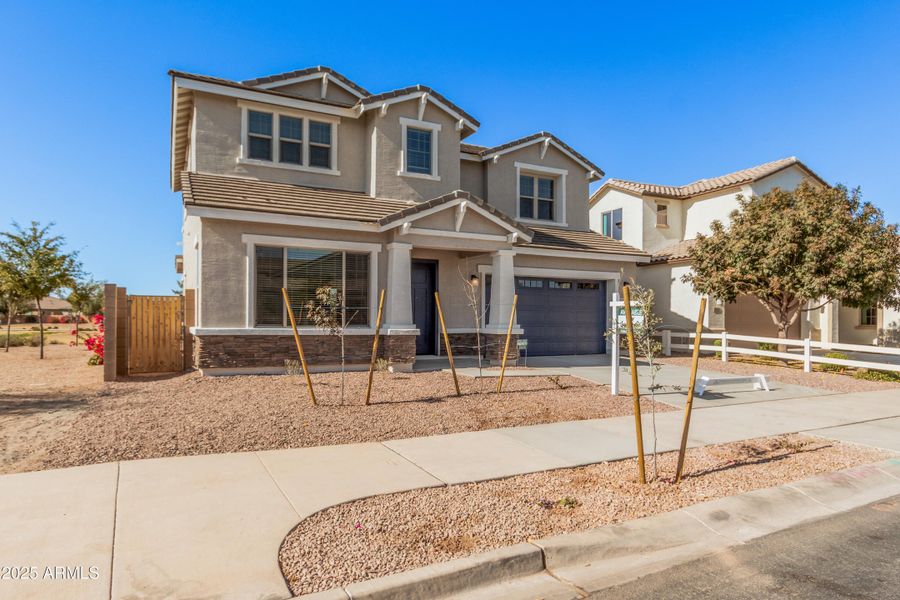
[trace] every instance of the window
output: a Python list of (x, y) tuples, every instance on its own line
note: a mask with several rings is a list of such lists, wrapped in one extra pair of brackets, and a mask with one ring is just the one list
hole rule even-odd
[(664, 228), (668, 227), (668, 204), (658, 203), (656, 205), (656, 213), (657, 217), (656, 222), (657, 227), (661, 227)]
[(563, 289), (567, 290), (572, 288), (572, 282), (568, 281), (562, 281), (551, 280), (549, 283), (549, 289)]
[(302, 142), (302, 119), (283, 115), (279, 116), (279, 134), (280, 162), (302, 165), (303, 161)]
[(578, 282), (577, 289), (582, 290), (599, 290), (599, 282)]
[(412, 173), (416, 173), (432, 175), (432, 131), (409, 127), (406, 130), (406, 171)]
[(331, 124), (328, 123), (309, 120), (309, 136), (310, 140), (309, 147), (309, 166), (330, 169), (331, 167)]
[(555, 180), (551, 178), (539, 177), (520, 173), (519, 180), (519, 218), (525, 218), (551, 221), (555, 219)]
[(611, 211), (603, 212), (601, 216), (602, 224), (601, 222), (602, 234), (617, 240), (622, 240), (623, 225), (622, 220), (622, 209), (620, 208)]
[(304, 170), (312, 170), (337, 175), (341, 174), (336, 170), (336, 132), (337, 122), (316, 120), (304, 117), (303, 114), (284, 114), (272, 112), (265, 112), (244, 107), (244, 129), (245, 137), (239, 162), (244, 161), (252, 162), (263, 161), (277, 167)]
[(284, 309), (281, 289), (286, 288), (298, 326), (314, 326), (306, 314), (306, 302), (315, 299), (316, 289), (323, 287), (333, 287), (343, 295), (345, 308), (344, 318), (348, 327), (360, 327), (369, 325), (369, 254), (365, 253), (314, 249), (255, 246), (255, 326), (287, 326), (289, 319)]
[(860, 310), (860, 326), (877, 326), (877, 307), (865, 307)]
[(519, 278), (518, 283), (519, 287), (524, 288), (543, 288), (543, 281), (540, 279), (527, 279)]
[(272, 161), (273, 118), (273, 114), (254, 111), (249, 111), (248, 120), (248, 157), (254, 159)]

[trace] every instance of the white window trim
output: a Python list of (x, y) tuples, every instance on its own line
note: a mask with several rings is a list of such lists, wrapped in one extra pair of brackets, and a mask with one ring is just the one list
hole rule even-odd
[[(397, 173), (400, 176), (436, 181), (442, 181), (438, 170), (438, 159), (439, 133), (442, 127), (441, 124), (413, 119), (405, 117), (400, 117), (401, 128), (402, 146), (400, 157), (400, 168)], [(431, 174), (414, 173), (406, 171), (407, 139), (407, 129), (410, 127), (421, 129), (430, 130), (432, 134), (431, 170)]]
[[(237, 163), (242, 164), (338, 176), (341, 174), (337, 164), (338, 152), (338, 126), (340, 122), (340, 118), (327, 115), (248, 102), (238, 102), (241, 112), (241, 141)], [(249, 110), (272, 114), (273, 119), (272, 128), (272, 161), (249, 158)], [(302, 119), (302, 144), (303, 164), (284, 163), (280, 162), (280, 118), (283, 115)], [(331, 169), (309, 166), (309, 120), (331, 124)]]
[[(556, 224), (560, 226), (567, 226), (566, 213), (566, 178), (569, 170), (518, 162), (514, 164), (516, 171), (516, 217), (520, 222), (539, 224)], [(558, 197), (554, 198), (556, 218), (552, 220), (545, 220), (534, 218), (525, 218), (521, 216), (519, 203), (520, 193), (520, 178), (524, 171), (524, 174), (551, 175), (557, 178)], [(534, 193), (537, 194), (537, 188)]]
[[(655, 228), (666, 229), (670, 228), (668, 221), (669, 220), (670, 212), (671, 205), (669, 201), (661, 200), (654, 200), (655, 222)], [(659, 224), (659, 207), (663, 205), (666, 209), (666, 224)], [(624, 222), (624, 215), (623, 220)]]
[[(370, 257), (369, 264), (369, 321), (365, 326), (374, 329), (375, 308), (377, 301), (378, 273), (378, 254), (383, 246), (378, 243), (371, 243), (300, 238), (251, 234), (243, 234), (241, 238), (246, 247), (245, 263), (246, 267), (245, 278), (246, 297), (245, 302), (245, 328), (256, 331), (277, 331), (279, 327), (256, 327), (255, 321), (255, 250), (257, 245), (290, 248), (305, 248), (338, 251), (368, 252)], [(298, 331), (316, 333), (321, 332), (319, 328), (307, 326), (299, 326)]]

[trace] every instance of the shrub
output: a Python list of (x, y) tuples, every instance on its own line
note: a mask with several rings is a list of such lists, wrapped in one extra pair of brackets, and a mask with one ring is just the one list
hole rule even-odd
[[(9, 343), (9, 347), (26, 347), (24, 346), (36, 347), (40, 345), (39, 336), (28, 333), (23, 334), (14, 334), (10, 336)], [(5, 344), (5, 337), (2, 342)]]
[[(713, 341), (713, 345), (721, 347), (722, 345), (722, 340), (720, 339), (716, 339)], [(722, 353), (720, 352), (715, 352), (715, 358), (717, 359), (721, 359), (722, 357)]]
[[(821, 370), (826, 371), (842, 373), (847, 369), (843, 365), (825, 364), (820, 364)], [(831, 351), (824, 355), (825, 358), (829, 358), (843, 360), (848, 360), (849, 356), (841, 352)]]
[(93, 353), (88, 362), (88, 364), (92, 366), (104, 364), (105, 340), (105, 334), (104, 315), (98, 314), (92, 317), (92, 321), (97, 327), (97, 331), (93, 336), (89, 337), (85, 340), (85, 347)]
[(772, 343), (760, 342), (757, 345), (757, 349), (764, 351), (777, 351), (777, 345)]
[(854, 378), (875, 381), (900, 382), (900, 373), (896, 372), (871, 369), (856, 371), (853, 376)]

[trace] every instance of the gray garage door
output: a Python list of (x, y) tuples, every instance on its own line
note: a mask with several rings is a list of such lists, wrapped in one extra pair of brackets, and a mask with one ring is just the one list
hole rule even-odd
[(606, 295), (605, 282), (564, 279), (547, 279), (516, 277), (516, 285), (518, 296), (517, 321), (524, 330), (523, 337), (528, 339), (528, 356), (605, 353), (606, 305), (605, 301)]

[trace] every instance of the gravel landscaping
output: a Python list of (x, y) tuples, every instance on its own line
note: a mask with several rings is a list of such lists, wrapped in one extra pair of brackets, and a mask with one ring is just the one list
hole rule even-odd
[[(293, 594), (310, 593), (547, 536), (589, 529), (676, 509), (696, 503), (790, 482), (818, 474), (882, 460), (892, 455), (885, 452), (795, 434), (688, 450), (685, 479), (677, 486), (661, 480), (642, 487), (636, 481), (636, 461), (630, 460), (519, 476), (493, 481), (412, 491), (369, 498), (331, 507), (304, 520), (287, 536), (280, 551), (280, 565)], [(674, 472), (676, 453), (659, 455), (660, 475), (669, 476)]]
[[(727, 363), (718, 359), (701, 357), (698, 369), (701, 373), (705, 371), (715, 371), (739, 375), (751, 375), (757, 373), (771, 375), (774, 380), (786, 384), (790, 384), (844, 393), (870, 391), (888, 389), (900, 389), (900, 382), (875, 381), (857, 379), (848, 374), (820, 371), (806, 373), (798, 368), (791, 368), (783, 365), (755, 362), (747, 360), (732, 360), (730, 356)], [(691, 368), (691, 356), (673, 356), (660, 358), (659, 363)]]
[[(340, 401), (340, 375), (336, 373), (312, 375), (320, 407), (311, 407), (302, 376), (202, 377), (195, 373), (174, 376), (136, 377), (124, 382), (101, 383), (101, 368), (86, 366), (87, 352), (72, 348), (55, 346), (42, 364), (31, 348), (18, 348), (0, 357), (0, 441), (12, 448), (1, 455), (0, 472), (7, 473), (129, 459), (273, 449), (364, 442), (561, 421), (631, 415), (631, 397), (610, 397), (607, 387), (571, 377), (508, 377), (502, 395), (493, 394), (496, 379), (459, 378), (463, 396), (455, 397), (451, 375), (441, 372), (400, 374), (376, 373), (371, 406), (363, 406), (367, 372), (347, 373), (344, 405)], [(675, 409), (657, 402), (658, 412)], [(53, 414), (52, 428), (41, 421)]]

